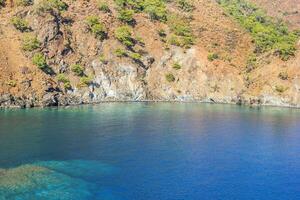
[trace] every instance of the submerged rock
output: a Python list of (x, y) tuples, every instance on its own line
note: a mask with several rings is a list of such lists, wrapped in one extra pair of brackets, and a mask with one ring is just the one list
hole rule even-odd
[(44, 161), (35, 163), (34, 165), (47, 168), (67, 175), (73, 177), (77, 177), (86, 179), (90, 178), (94, 178), (105, 175), (112, 174), (116, 169), (108, 164), (102, 163), (98, 161), (73, 160), (72, 160), (68, 161)]
[(0, 200), (16, 199), (29, 200), (35, 199), (52, 200), (77, 200), (100, 199), (106, 199), (107, 194), (102, 194), (102, 189), (92, 182), (86, 180), (93, 176), (97, 177), (112, 172), (112, 167), (97, 161), (90, 161), (76, 160), (74, 161), (47, 161), (30, 164), (26, 164), (15, 168), (7, 169), (0, 169)]

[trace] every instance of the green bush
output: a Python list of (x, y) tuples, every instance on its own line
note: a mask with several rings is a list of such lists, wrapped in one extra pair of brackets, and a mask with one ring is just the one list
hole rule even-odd
[(22, 49), (25, 51), (33, 51), (41, 47), (39, 46), (41, 45), (39, 41), (36, 36), (28, 35), (24, 37), (22, 43)]
[(98, 8), (99, 10), (104, 12), (107, 13), (111, 12), (109, 6), (106, 2), (104, 2), (101, 0), (97, 2)]
[(179, 8), (180, 8), (184, 11), (186, 12), (190, 12), (194, 10), (195, 8), (193, 4), (188, 0), (177, 0), (177, 1)]
[(165, 1), (161, 0), (144, 0), (143, 4), (144, 10), (145, 12), (149, 14), (150, 18), (153, 20), (166, 21), (167, 19), (167, 11), (165, 3)]
[(283, 93), (290, 88), (286, 87), (285, 87), (281, 85), (277, 85), (276, 84), (275, 89), (278, 93)]
[(115, 0), (116, 4), (120, 7), (124, 9), (125, 8), (131, 9), (138, 12), (144, 12), (148, 14), (152, 20), (166, 21), (167, 17), (167, 9), (165, 3), (167, 2), (164, 0)]
[(193, 32), (187, 20), (177, 15), (169, 15), (168, 20), (168, 24), (173, 34), (171, 36), (169, 40), (172, 45), (180, 46), (183, 47), (188, 48), (192, 45), (194, 44), (195, 38), (193, 34)]
[(16, 80), (10, 80), (5, 83), (11, 87), (16, 87), (17, 83)]
[(219, 55), (215, 53), (210, 53), (208, 56), (208, 60), (211, 61), (213, 61), (219, 58)]
[(133, 38), (132, 39), (132, 34), (131, 30), (132, 31), (130, 27), (128, 26), (120, 26), (122, 27), (118, 27), (115, 31), (114, 34), (117, 39), (123, 44), (128, 47), (131, 47), (135, 45), (135, 42)]
[(167, 35), (164, 29), (161, 29), (157, 31), (159, 36), (165, 38)]
[(181, 69), (182, 66), (177, 62), (173, 64), (173, 68), (177, 70)]
[(21, 6), (29, 6), (33, 4), (33, 0), (16, 0), (16, 5)]
[(0, 8), (4, 6), (5, 4), (5, 0), (0, 0)]
[(99, 20), (97, 16), (90, 16), (86, 18), (86, 24), (88, 25), (89, 31), (93, 33), (95, 36), (95, 37), (100, 39), (101, 40), (105, 39), (107, 34), (104, 26)]
[(93, 78), (91, 77), (81, 77), (80, 80), (80, 84), (79, 82), (80, 86), (87, 86), (91, 84), (92, 84), (93, 80)]
[(139, 36), (138, 35), (135, 39), (136, 42), (143, 46), (145, 45), (145, 43), (143, 38)]
[(129, 8), (133, 9), (137, 11), (142, 11), (143, 9), (142, 5), (143, 1), (144, 0), (115, 0), (116, 3), (119, 7), (124, 8)]
[(167, 73), (165, 77), (168, 82), (174, 82), (175, 80), (175, 78), (173, 74), (169, 73), (168, 75)]
[(100, 55), (99, 57), (99, 61), (105, 64), (109, 63), (108, 62), (108, 61), (105, 57), (104, 55)]
[(68, 4), (61, 0), (39, 0), (35, 8), (36, 12), (40, 13), (54, 11), (52, 10), (60, 12), (65, 11), (68, 9)]
[(134, 21), (133, 14), (134, 16), (134, 11), (129, 9), (123, 9), (119, 11), (118, 19), (123, 22), (130, 24), (132, 24)]
[(83, 76), (84, 74), (84, 68), (79, 64), (74, 64), (71, 66), (71, 70), (74, 74), (75, 72), (75, 75), (79, 76)]
[(133, 52), (131, 54), (130, 52), (128, 56), (134, 60), (138, 61), (141, 60), (142, 57), (141, 54)]
[(169, 40), (168, 40), (171, 45), (180, 46), (184, 46), (183, 42), (181, 41), (180, 37), (176, 36), (175, 34), (171, 34), (169, 38)]
[(12, 25), (18, 30), (22, 32), (27, 32), (31, 31), (31, 27), (30, 27), (28, 22), (24, 19), (20, 18), (22, 17), (14, 16), (16, 17), (12, 17), (11, 20)]
[(278, 76), (281, 80), (288, 80), (289, 77), (287, 72), (280, 72)]
[(275, 21), (275, 20), (267, 16), (263, 11), (259, 9), (253, 4), (247, 2), (243, 0), (218, 0), (218, 3), (224, 8), (226, 12), (239, 22), (242, 27), (249, 31), (253, 38), (256, 46), (255, 53), (262, 53), (272, 51), (279, 55), (281, 59), (286, 60), (295, 55), (296, 48), (295, 47), (298, 36), (297, 32), (290, 32), (285, 24), (279, 21)]
[(58, 74), (57, 76), (57, 80), (62, 83), (64, 84), (64, 88), (67, 89), (71, 89), (72, 87), (69, 79), (63, 74)]
[(125, 57), (129, 55), (127, 53), (126, 50), (118, 48), (118, 49), (115, 50), (115, 53), (117, 57)]
[(44, 70), (48, 68), (48, 67), (45, 56), (41, 53), (37, 53), (33, 56), (32, 60), (33, 64), (37, 66), (40, 69)]
[(278, 43), (275, 47), (275, 54), (278, 54), (280, 58), (284, 61), (287, 61), (290, 57), (295, 56), (296, 48), (295, 44), (286, 43), (284, 42), (280, 42), (282, 43)]

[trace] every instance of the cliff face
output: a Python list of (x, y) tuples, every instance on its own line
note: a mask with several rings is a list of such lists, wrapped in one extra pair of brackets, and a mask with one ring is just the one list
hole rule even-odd
[[(245, 23), (226, 7), (235, 1), (231, 0), (214, 1), (210, 0), (176, 0), (172, 1), (152, 0), (131, 1), (125, 0), (91, 0), (87, 1), (59, 0), (19, 0), (12, 5), (8, 2), (4, 2), (0, 12), (0, 107), (16, 106), (21, 107), (66, 105), (107, 101), (140, 100), (201, 101), (231, 103), (264, 104), (288, 106), (300, 106), (300, 68), (299, 38), (295, 30), (299, 27), (298, 17), (284, 18), (290, 30), (280, 31), (273, 46), (269, 46), (268, 38), (264, 38), (266, 49), (258, 50), (261, 32), (245, 27)], [(267, 14), (277, 18), (272, 12), (271, 6), (265, 1), (253, 1), (267, 12), (260, 17), (268, 23), (257, 20), (258, 25), (265, 28), (264, 24), (277, 23), (275, 18), (268, 18)], [(286, 12), (293, 8), (295, 0), (285, 6)], [(240, 10), (246, 16), (256, 14), (256, 9), (251, 12)], [(266, 30), (275, 32), (269, 24)], [(251, 4), (246, 9), (252, 9)]]

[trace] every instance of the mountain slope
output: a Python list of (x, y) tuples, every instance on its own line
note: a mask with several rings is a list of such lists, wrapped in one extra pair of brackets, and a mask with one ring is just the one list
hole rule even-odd
[[(118, 0), (63, 1), (59, 0), (37, 0), (33, 2), (29, 0), (16, 1), (12, 8), (8, 3), (0, 11), (1, 30), (0, 39), (0, 68), (3, 72), (0, 76), (0, 106), (19, 106), (23, 107), (80, 104), (105, 101), (134, 100), (203, 101), (229, 103), (262, 104), (289, 106), (300, 106), (299, 38), (296, 33), (294, 42), (288, 42), (289, 51), (284, 51), (284, 59), (278, 48), (288, 48), (276, 46), (257, 52), (256, 36), (241, 24), (241, 19), (229, 12), (226, 6), (240, 10), (234, 0), (213, 1), (209, 0), (175, 0), (167, 3), (162, 0), (144, 0), (140, 1)], [(290, 30), (280, 31), (278, 38), (281, 44), (285, 44), (285, 34), (293, 34), (298, 26), (296, 18), (286, 18)], [(252, 0), (271, 16), (280, 17), (271, 12), (272, 6), (265, 1)], [(276, 23), (276, 19), (263, 14), (262, 19), (267, 20), (268, 24)], [(286, 7), (288, 13), (296, 2), (291, 1)], [(266, 23), (257, 21), (261, 27), (266, 27)], [(247, 16), (254, 13), (244, 13), (243, 17)], [(280, 4), (280, 0), (273, 1)]]

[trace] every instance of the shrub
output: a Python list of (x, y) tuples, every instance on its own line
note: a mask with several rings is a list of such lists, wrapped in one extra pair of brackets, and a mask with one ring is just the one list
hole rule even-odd
[(167, 35), (165, 31), (166, 30), (161, 29), (159, 30), (158, 31), (158, 35), (161, 37), (165, 38)]
[(215, 53), (210, 53), (208, 56), (208, 60), (211, 61), (213, 61), (219, 58), (219, 55)]
[(115, 0), (116, 4), (120, 7), (123, 8), (129, 8), (133, 9), (137, 11), (141, 11), (143, 10), (142, 5), (143, 0)]
[(135, 38), (135, 39), (137, 43), (138, 43), (143, 46), (145, 45), (145, 43), (142, 37), (138, 36)]
[(5, 83), (11, 87), (16, 87), (17, 83), (15, 80), (10, 80)]
[(177, 0), (177, 2), (179, 6), (179, 9), (180, 7), (183, 11), (187, 12), (190, 12), (194, 10), (195, 8), (194, 6), (190, 1), (186, 0)]
[(128, 56), (134, 60), (138, 61), (142, 58), (141, 54), (133, 52), (131, 54), (130, 52)]
[(150, 19), (154, 20), (165, 21), (167, 20), (167, 11), (165, 3), (163, 0), (144, 0), (143, 4), (144, 10), (145, 12), (149, 14), (150, 18)]
[(170, 74), (166, 74), (166, 76), (165, 76), (167, 81), (170, 82), (174, 82), (175, 80), (175, 78), (173, 74), (169, 73)]
[(108, 62), (104, 55), (100, 55), (99, 57), (99, 61), (105, 64), (109, 63)]
[(33, 51), (39, 48), (40, 47), (40, 43), (36, 36), (28, 35), (26, 36), (25, 36), (22, 42), (22, 49), (25, 51)]
[(118, 49), (115, 50), (115, 53), (117, 57), (123, 57), (128, 56), (126, 50), (118, 48)]
[(5, 4), (5, 0), (0, 0), (0, 8), (4, 6)]
[(31, 27), (30, 27), (28, 22), (24, 19), (23, 19), (20, 17), (14, 16), (16, 17), (12, 17), (11, 20), (12, 25), (18, 30), (22, 32), (27, 32), (31, 31)]
[(101, 0), (97, 2), (98, 6), (98, 8), (101, 12), (102, 11), (106, 13), (109, 13), (110, 11), (110, 9), (107, 3), (102, 1), (103, 0)]
[(275, 48), (275, 54), (278, 54), (280, 58), (284, 61), (287, 61), (290, 57), (295, 56), (296, 48), (294, 44), (289, 44), (282, 42), (284, 43), (278, 43)]
[(40, 69), (45, 70), (47, 67), (48, 69), (48, 67), (45, 56), (41, 53), (37, 53), (33, 56), (32, 60), (33, 64), (37, 66)]
[(55, 10), (55, 11), (60, 12), (64, 11), (68, 9), (68, 6), (64, 1), (60, 0), (40, 0), (36, 6), (35, 10), (39, 13), (48, 12)]
[(80, 86), (87, 86), (91, 84), (92, 84), (93, 78), (91, 77), (81, 77), (80, 80)]
[(191, 28), (188, 21), (187, 20), (180, 17), (181, 16), (174, 15), (170, 15), (168, 18), (168, 23), (173, 33), (170, 38), (169, 40), (172, 45), (180, 46), (182, 47), (189, 48), (192, 44), (193, 46), (195, 38), (194, 36)]
[(284, 93), (287, 89), (288, 91), (288, 88), (281, 85), (277, 85), (276, 84), (275, 89), (278, 93)]
[(183, 46), (183, 44), (180, 38), (177, 36), (173, 34), (171, 34), (169, 39), (169, 43), (172, 45), (179, 46)]
[(71, 70), (74, 74), (75, 72), (75, 75), (79, 76), (83, 76), (84, 74), (84, 68), (79, 64), (75, 64), (71, 66)]
[(134, 16), (134, 11), (129, 9), (123, 9), (119, 11), (118, 19), (123, 22), (130, 24), (132, 24), (134, 21), (133, 14)]
[(121, 9), (128, 8), (138, 12), (142, 11), (148, 14), (152, 20), (166, 21), (167, 17), (167, 13), (166, 2), (165, 0), (115, 0), (116, 3)]
[(88, 25), (89, 31), (93, 33), (95, 36), (95, 37), (100, 39), (101, 40), (102, 40), (106, 38), (106, 31), (104, 25), (99, 21), (98, 17), (94, 16), (90, 16), (86, 18), (86, 24)]
[(173, 64), (173, 68), (177, 70), (181, 69), (181, 65), (177, 62)]
[(281, 80), (287, 80), (288, 78), (289, 77), (287, 72), (280, 72), (278, 76)]
[(16, 0), (16, 5), (21, 6), (29, 6), (33, 4), (33, 0)]
[(122, 26), (118, 28), (115, 31), (115, 37), (123, 44), (128, 47), (131, 47), (135, 45), (135, 42), (133, 38), (132, 39), (132, 35), (131, 30), (129, 26)]
[(64, 74), (58, 74), (57, 78), (59, 82), (60, 82), (64, 84), (64, 88), (67, 89), (73, 88), (72, 87), (70, 81)]

